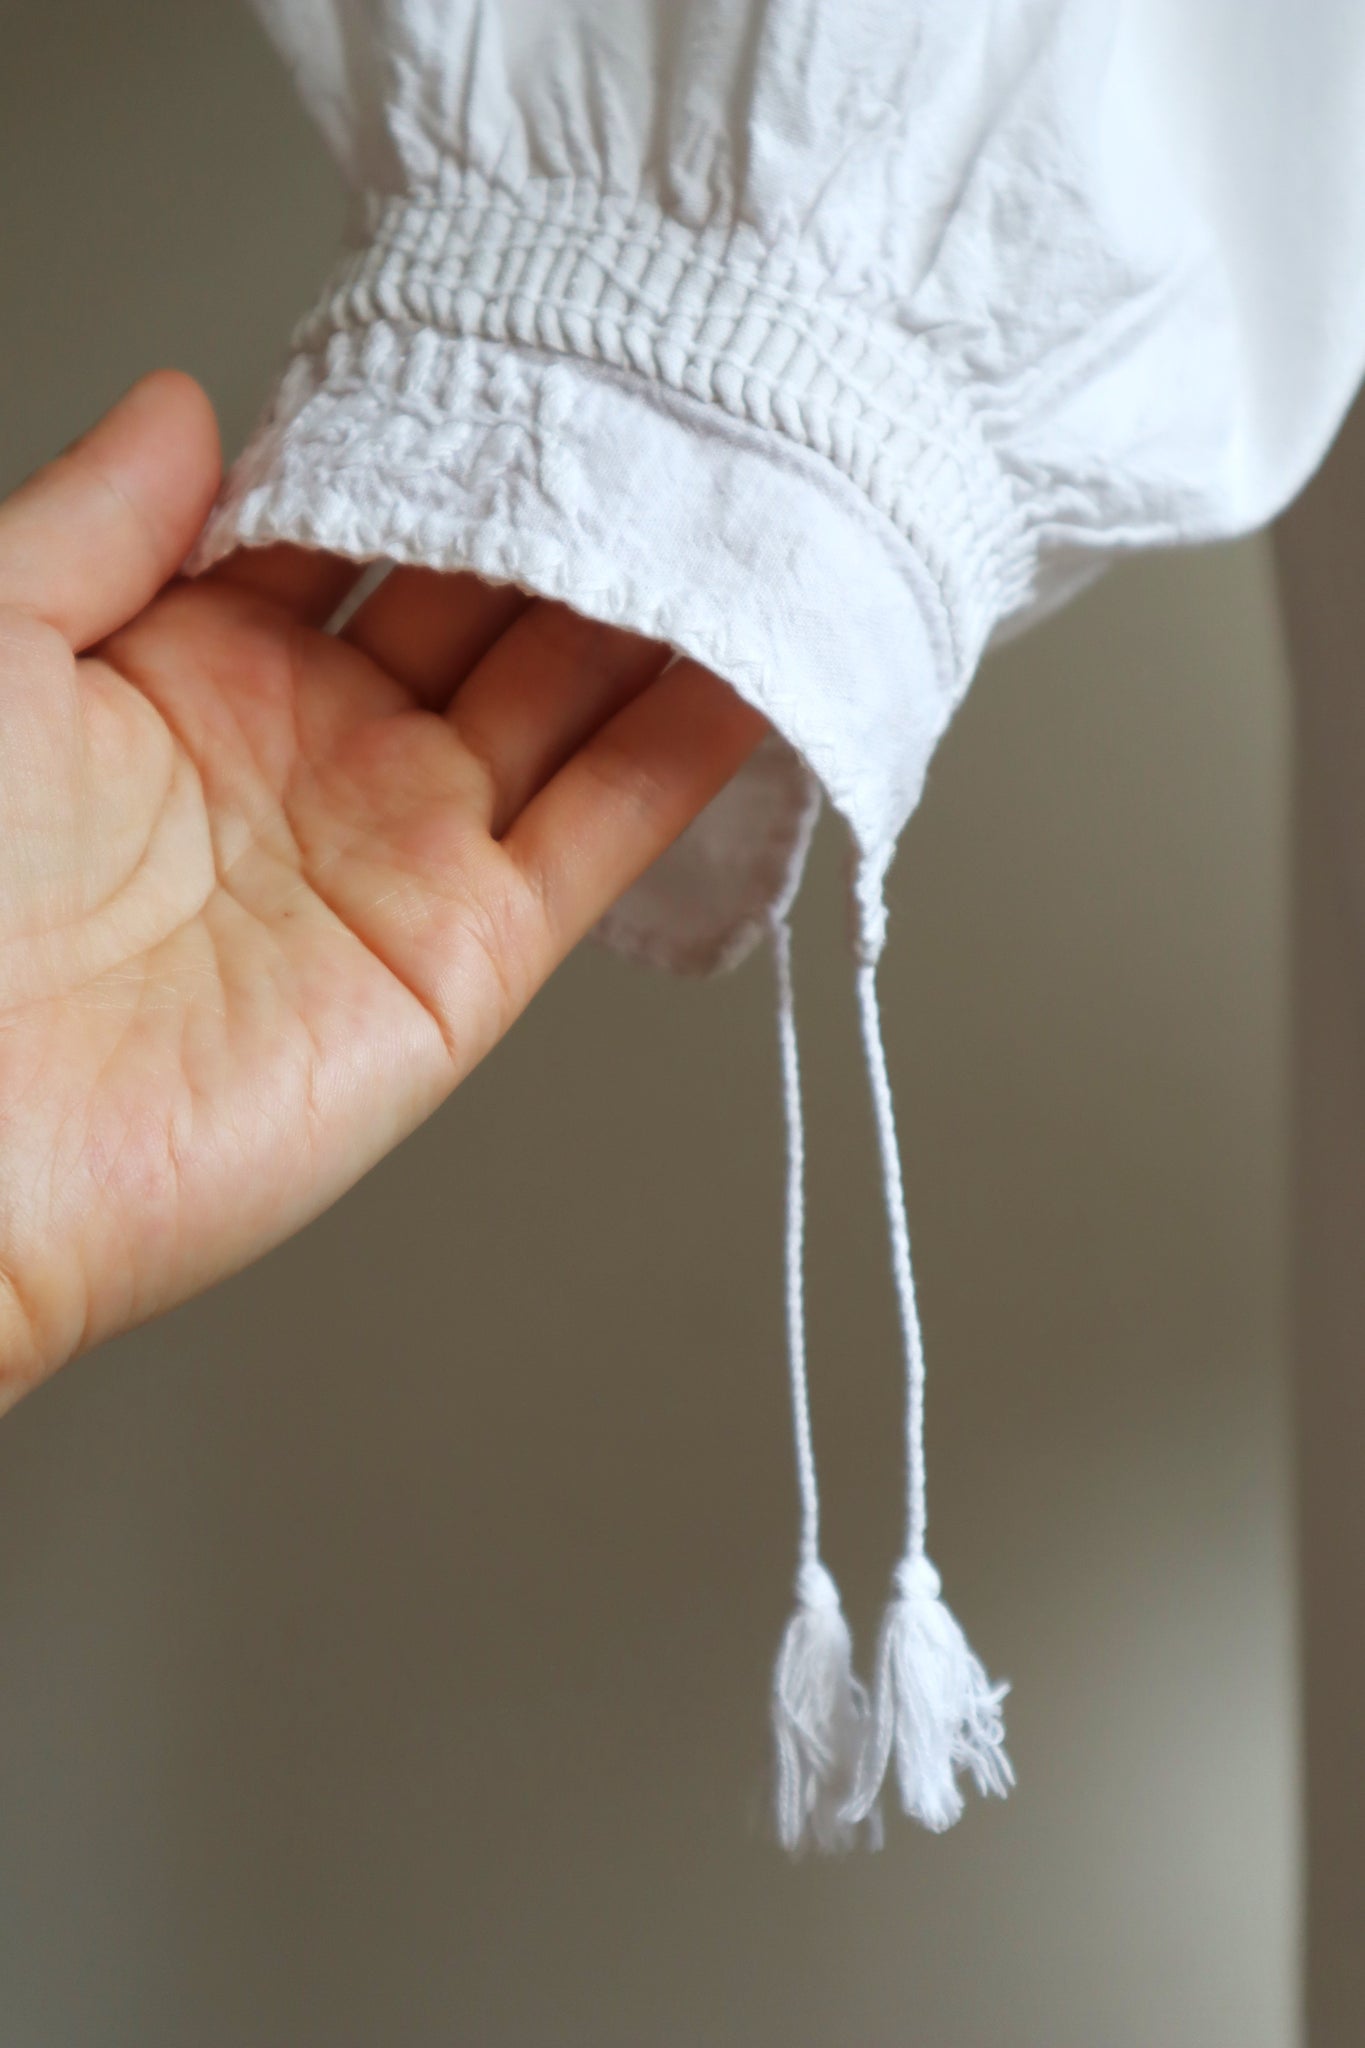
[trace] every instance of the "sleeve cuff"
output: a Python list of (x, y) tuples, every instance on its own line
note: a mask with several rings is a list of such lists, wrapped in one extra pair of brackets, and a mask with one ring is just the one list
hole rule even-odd
[(874, 898), (935, 746), (997, 621), (1013, 608), (1025, 573), (1019, 515), (990, 451), (926, 365), (914, 391), (903, 366), (837, 302), (741, 246), (712, 250), (673, 224), (604, 217), (604, 202), (563, 221), (470, 202), (435, 213), (406, 202), (375, 202), (365, 244), (344, 260), (213, 514), (193, 565), (201, 569), (233, 548), (287, 541), (357, 558), (475, 571), (657, 639), (713, 668), (768, 717), (777, 736), (606, 922), (603, 935), (621, 948), (673, 967), (706, 972), (740, 959), (796, 887), (820, 788), (852, 829), (866, 900)]

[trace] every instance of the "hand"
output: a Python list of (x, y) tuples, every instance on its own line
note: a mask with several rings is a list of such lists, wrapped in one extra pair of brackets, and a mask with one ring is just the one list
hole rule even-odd
[(317, 1214), (420, 1121), (496, 1042), (575, 941), (731, 777), (763, 733), (762, 721), (712, 675), (657, 645), (471, 577), (396, 570), (336, 636), (323, 630), (359, 570), (325, 556), (281, 547), (239, 554), (195, 583), (175, 580), (219, 482), (218, 436), (208, 402), (191, 380), (165, 372), (142, 382), (81, 442), (0, 506), (0, 1408), (80, 1349), (167, 1307), (248, 1261)]

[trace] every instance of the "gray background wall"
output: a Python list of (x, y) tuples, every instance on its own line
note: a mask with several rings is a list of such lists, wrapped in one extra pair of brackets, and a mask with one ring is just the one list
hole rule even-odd
[[(1256, 545), (1134, 566), (989, 666), (947, 743), (895, 873), (887, 1006), (928, 1335), (934, 1547), (979, 1649), (1016, 1683), (1010, 1722), (1020, 1792), (938, 1841), (896, 1826), (881, 1858), (790, 1868), (762, 1838), (766, 1672), (787, 1605), (794, 1523), (779, 1307), (781, 1128), (763, 964), (713, 986), (669, 985), (585, 950), (445, 1112), (309, 1233), (210, 1297), (70, 1370), (0, 1429), (0, 2037), (7, 2048), (474, 2043), (480, 2048), (825, 2048), (1290, 2048), (1297, 2037), (1295, 1708), (1282, 1319), (1286, 692), (1264, 549)], [(196, 0), (52, 0), (10, 12), (0, 79), (0, 483), (10, 484), (158, 360), (199, 373), (238, 437), (329, 254), (341, 211), (330, 173), (244, 10)], [(838, 834), (825, 830), (797, 927), (812, 1149), (812, 1355), (830, 1551), (857, 1623), (871, 1630), (895, 1542), (899, 1427), (894, 1326), (842, 927)]]

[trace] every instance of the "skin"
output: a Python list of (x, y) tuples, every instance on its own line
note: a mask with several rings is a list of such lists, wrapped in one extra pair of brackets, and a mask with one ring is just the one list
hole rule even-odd
[(72, 1356), (239, 1269), (319, 1213), (434, 1109), (492, 1047), (583, 932), (730, 779), (763, 734), (763, 721), (712, 674), (647, 641), (470, 577), (397, 570), (336, 636), (324, 628), (359, 571), (333, 558), (282, 547), (241, 553), (193, 583), (177, 576), (220, 481), (219, 441), (209, 401), (190, 379), (166, 371), (144, 380), (80, 442), (0, 506), (0, 1412)]

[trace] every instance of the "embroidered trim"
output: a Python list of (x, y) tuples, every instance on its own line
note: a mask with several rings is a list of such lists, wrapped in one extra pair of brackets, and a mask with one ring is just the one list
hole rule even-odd
[(451, 172), (439, 196), (399, 199), (370, 194), (359, 201), (352, 239), (316, 308), (295, 335), (299, 352), (328, 364), (338, 336), (359, 344), (368, 373), (389, 389), (428, 382), (431, 358), (422, 361), (422, 335), (474, 338), (607, 364), (776, 432), (832, 462), (910, 542), (937, 585), (953, 640), (952, 667), (965, 683), (995, 622), (1018, 605), (1029, 581), (1031, 553), (1024, 506), (965, 395), (952, 385), (931, 345), (869, 309), (890, 295), (873, 281), (830, 277), (802, 245), (768, 246), (744, 226), (687, 228), (654, 207), (594, 192), (576, 181), (533, 181), (513, 198), (470, 172)]

